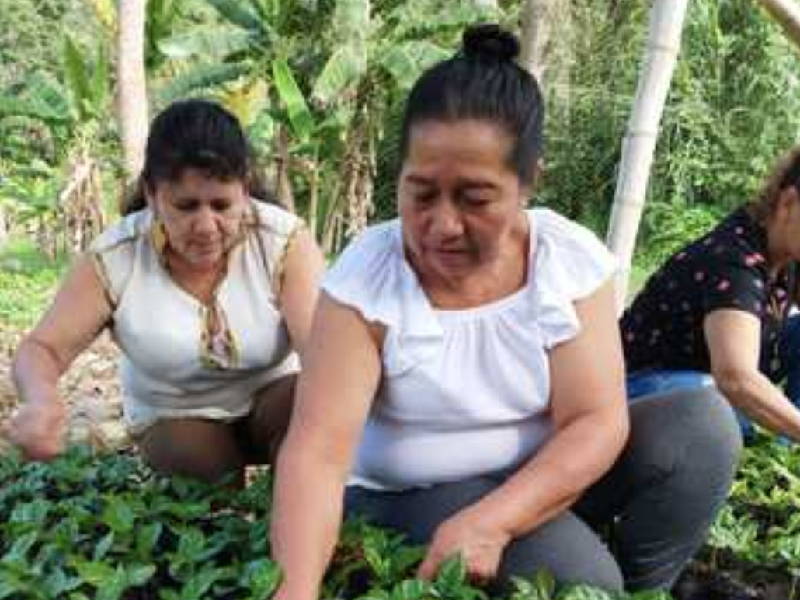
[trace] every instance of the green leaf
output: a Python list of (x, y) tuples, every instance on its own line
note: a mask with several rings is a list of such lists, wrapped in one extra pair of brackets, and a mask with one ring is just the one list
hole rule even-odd
[(92, 74), (91, 85), (92, 106), (95, 117), (99, 116), (106, 109), (110, 94), (111, 86), (109, 82), (111, 81), (111, 65), (108, 53), (105, 44), (101, 43), (98, 46), (97, 60), (95, 62)]
[(262, 33), (263, 31), (262, 21), (241, 2), (237, 0), (206, 0), (217, 12), (220, 16), (236, 26), (255, 32)]
[(124, 497), (115, 496), (111, 496), (101, 516), (102, 522), (109, 526), (113, 532), (125, 534), (132, 531), (135, 519), (135, 515)]
[(14, 541), (7, 553), (2, 557), (4, 561), (8, 561), (25, 560), (30, 550), (37, 541), (39, 536), (39, 531), (31, 531), (14, 540)]
[(274, 82), (279, 95), (287, 110), (293, 134), (298, 140), (305, 142), (310, 138), (313, 128), (313, 118), (309, 110), (304, 97), (297, 83), (287, 62), (281, 59), (277, 59), (272, 62)]
[(160, 523), (151, 523), (137, 529), (135, 545), (136, 553), (140, 556), (148, 556), (155, 547), (160, 537), (164, 526)]
[(439, 46), (427, 41), (410, 41), (390, 46), (385, 53), (381, 53), (379, 60), (380, 65), (387, 71), (401, 89), (410, 89), (414, 83), (424, 70), (438, 62), (449, 58), (450, 52)]
[(156, 567), (152, 565), (127, 565), (125, 568), (125, 572), (126, 580), (129, 586), (140, 586), (145, 584), (152, 578), (156, 571)]
[(245, 30), (238, 29), (234, 30), (217, 26), (207, 26), (205, 27), (196, 27), (185, 33), (178, 34), (169, 38), (158, 42), (158, 47), (161, 52), (170, 58), (180, 60), (195, 57), (202, 57), (205, 62), (222, 61), (234, 53), (245, 51), (251, 46), (252, 34)]
[(331, 25), (334, 37), (339, 41), (344, 42), (349, 42), (355, 38), (359, 38), (363, 39), (368, 36), (371, 26), (370, 11), (371, 13), (371, 4), (370, 0), (338, 0), (335, 8)]
[(41, 583), (48, 596), (54, 598), (59, 598), (63, 596), (64, 592), (70, 592), (76, 590), (84, 581), (78, 577), (70, 577), (66, 575), (63, 569), (56, 567), (54, 571)]
[(50, 512), (51, 503), (43, 499), (37, 499), (33, 501), (16, 506), (11, 515), (10, 523), (24, 523), (34, 525), (42, 525)]
[(73, 559), (72, 566), (77, 570), (78, 574), (85, 582), (94, 587), (99, 588), (103, 587), (110, 580), (115, 577), (116, 572), (112, 567), (105, 563), (97, 561), (86, 561), (78, 559)]
[(113, 545), (114, 541), (114, 532), (112, 531), (105, 535), (100, 541), (95, 548), (93, 554), (93, 561), (101, 561), (106, 555)]
[(184, 584), (181, 590), (180, 595), (181, 600), (196, 600), (203, 597), (213, 584), (217, 581), (224, 575), (225, 571), (221, 569), (206, 569), (191, 576)]
[(323, 104), (329, 103), (333, 99), (344, 92), (347, 87), (356, 82), (367, 72), (367, 52), (364, 44), (357, 42), (343, 45), (336, 49), (324, 67), (314, 86), (312, 97)]
[(82, 120), (87, 117), (87, 103), (92, 99), (88, 62), (85, 56), (72, 39), (70, 35), (65, 35), (63, 51), (64, 55), (64, 74), (68, 90), (73, 99), (73, 106), (78, 112), (78, 118)]
[(247, 63), (235, 63), (233, 64), (211, 64), (198, 66), (173, 78), (166, 86), (158, 91), (159, 98), (164, 102), (168, 102), (233, 81), (249, 73), (251, 68)]
[(277, 587), (281, 579), (281, 573), (279, 567), (274, 563), (266, 559), (258, 559), (247, 564), (241, 578), (241, 582), (250, 592), (252, 597), (257, 598), (265, 598), (270, 597)]
[(116, 570), (114, 570), (112, 575), (103, 582), (103, 585), (98, 587), (96, 600), (119, 600), (128, 587), (128, 584), (125, 572), (122, 566), (118, 565)]
[(418, 579), (410, 579), (402, 581), (393, 588), (391, 594), (392, 600), (423, 600), (432, 596), (431, 591), (431, 583)]
[(436, 587), (445, 590), (461, 587), (466, 581), (466, 565), (460, 555), (455, 555), (448, 558), (440, 565), (438, 574), (435, 580)]

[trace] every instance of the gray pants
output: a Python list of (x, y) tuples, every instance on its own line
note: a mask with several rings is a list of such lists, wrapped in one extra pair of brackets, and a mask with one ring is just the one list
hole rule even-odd
[[(715, 515), (727, 497), (735, 472), (742, 440), (731, 406), (714, 388), (677, 391), (638, 400), (631, 408), (631, 436), (620, 458), (606, 476), (586, 491), (576, 505), (528, 534), (513, 541), (504, 552), (496, 584), (503, 588), (512, 576), (530, 577), (541, 568), (549, 569), (560, 583), (582, 583), (613, 591), (670, 588), (686, 564), (702, 544)], [(348, 515), (362, 515), (375, 524), (403, 531), (412, 543), (423, 544), (430, 540), (439, 524), (464, 507), (469, 506), (503, 483), (505, 477), (488, 475), (463, 481), (398, 492), (385, 492), (350, 486), (347, 491), (345, 507)], [(597, 532), (606, 532), (608, 547)]]

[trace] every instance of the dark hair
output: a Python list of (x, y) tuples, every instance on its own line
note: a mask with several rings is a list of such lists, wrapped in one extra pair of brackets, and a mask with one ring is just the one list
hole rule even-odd
[(789, 187), (794, 187), (800, 195), (800, 144), (782, 157), (772, 171), (754, 199), (749, 202), (748, 207), (749, 212), (759, 223), (764, 224), (774, 213), (777, 207), (778, 200), (782, 191)]
[(161, 182), (178, 180), (186, 168), (202, 170), (210, 177), (224, 181), (238, 180), (243, 182), (251, 196), (274, 203), (274, 198), (266, 189), (256, 167), (253, 155), (241, 126), (236, 117), (215, 102), (199, 99), (190, 99), (173, 103), (155, 117), (151, 125), (146, 147), (144, 166), (132, 191), (122, 201), (120, 211), (124, 216), (142, 209), (146, 206), (145, 190), (153, 190)]
[(406, 158), (411, 128), (416, 124), (426, 121), (456, 121), (470, 119), (490, 122), (501, 127), (513, 139), (513, 148), (509, 160), (510, 165), (524, 184), (533, 185), (538, 161), (542, 154), (544, 105), (536, 78), (515, 63), (515, 58), (519, 55), (520, 44), (514, 35), (495, 24), (478, 24), (465, 29), (462, 40), (462, 49), (454, 56), (431, 67), (416, 82), (407, 99), (401, 130), (401, 157)]

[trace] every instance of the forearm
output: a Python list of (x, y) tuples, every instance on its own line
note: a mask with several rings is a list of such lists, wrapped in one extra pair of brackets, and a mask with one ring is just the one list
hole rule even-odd
[(303, 446), (302, 440), (294, 443), (289, 438), (279, 460), (272, 518), (271, 531), (273, 557), (283, 570), (282, 597), (297, 600), (316, 600), (319, 596), (321, 582), (334, 550), (342, 518), (345, 470), (326, 462)]
[(560, 513), (576, 501), (588, 487), (596, 481), (611, 467), (623, 448), (628, 432), (628, 418), (617, 410), (607, 410), (579, 417), (564, 426), (538, 451), (534, 457), (503, 485), (473, 507), (497, 520), (497, 524), (515, 538), (523, 535)]
[(63, 373), (64, 368), (53, 350), (34, 338), (28, 337), (21, 343), (16, 354), (12, 371), (12, 376), (20, 398), (25, 402), (48, 403), (59, 401), (57, 389), (58, 380)]
[(800, 412), (778, 388), (768, 378), (758, 371), (753, 372), (726, 374), (716, 376), (717, 385), (722, 393), (733, 406), (741, 410), (749, 417), (760, 425), (773, 432), (786, 435), (796, 441), (800, 442)]

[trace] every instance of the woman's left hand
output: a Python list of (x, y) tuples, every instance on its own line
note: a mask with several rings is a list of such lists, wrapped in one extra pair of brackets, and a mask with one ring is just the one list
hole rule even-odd
[(435, 577), (442, 563), (451, 556), (460, 555), (465, 564), (468, 575), (472, 581), (481, 582), (494, 578), (498, 570), (504, 548), (512, 539), (511, 535), (489, 519), (484, 518), (479, 511), (469, 508), (459, 512), (439, 525), (428, 548), (426, 556), (417, 573), (420, 578), (431, 579)]

